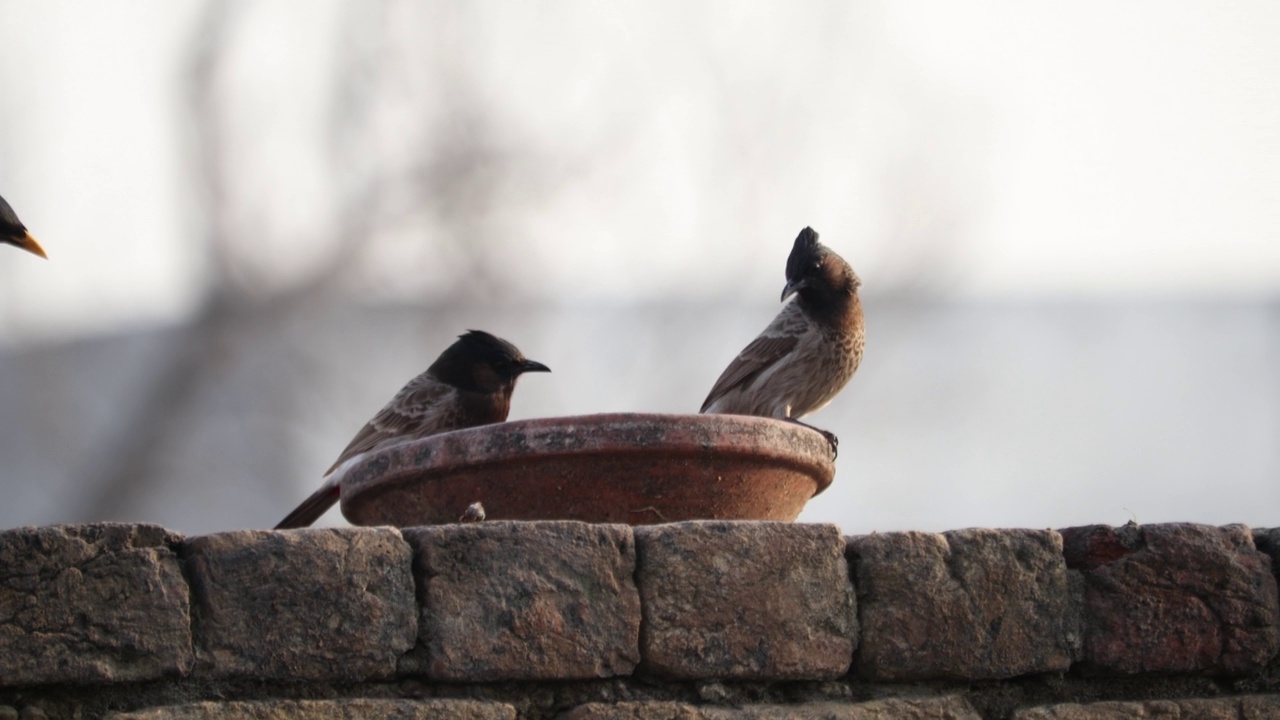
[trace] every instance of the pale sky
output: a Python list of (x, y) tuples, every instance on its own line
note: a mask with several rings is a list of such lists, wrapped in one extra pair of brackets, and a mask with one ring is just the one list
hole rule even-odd
[[(916, 3), (490, 4), (456, 22), (447, 38), (423, 29), (448, 14), (435, 4), (391, 3), (388, 43), (407, 37), (395, 61), (420, 71), (465, 64), (470, 92), (511, 128), (508, 143), (544, 149), (548, 162), (578, 157), (548, 196), (509, 208), (519, 239), (511, 260), (528, 270), (523, 295), (565, 302), (670, 298), (673, 294), (737, 294), (780, 283), (785, 252), (799, 227), (810, 223), (855, 265), (870, 292), (899, 287), (921, 273), (943, 294), (961, 297), (1129, 296), (1275, 297), (1280, 283), (1280, 4), (1261, 2)], [(0, 190), (51, 254), (49, 263), (14, 252), (0, 253), (0, 344), (9, 346), (183, 319), (199, 293), (201, 220), (193, 206), (182, 80), (199, 2), (93, 3), (0, 0)], [(263, 206), (261, 262), (285, 275), (312, 262), (332, 179), (313, 149), (324, 139), (325, 87), (356, 5), (276, 1), (257, 4), (243, 18), (225, 88), (236, 128), (247, 140), (246, 195)], [(400, 237), (380, 238), (370, 263), (419, 263), (424, 271), (388, 281), (376, 297), (416, 296), (449, 271), (425, 223)], [(411, 88), (377, 116), (385, 154), (432, 117), (429, 93)]]

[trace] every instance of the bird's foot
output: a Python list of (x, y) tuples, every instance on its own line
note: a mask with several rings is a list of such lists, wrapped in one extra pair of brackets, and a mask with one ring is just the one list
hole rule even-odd
[(838, 449), (839, 439), (835, 434), (829, 431), (819, 429), (819, 431), (829, 443), (833, 456), (833, 460), (838, 457)]
[(791, 422), (817, 432), (821, 434), (828, 442), (834, 459), (838, 458), (838, 449), (839, 439), (834, 433), (808, 424), (795, 419), (789, 419)]

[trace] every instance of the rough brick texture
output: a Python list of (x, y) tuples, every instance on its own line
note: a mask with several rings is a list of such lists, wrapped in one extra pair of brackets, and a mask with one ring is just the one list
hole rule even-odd
[(630, 674), (639, 661), (640, 599), (633, 579), (637, 557), (631, 527), (623, 525), (594, 525), (577, 522), (490, 522), (408, 529), (404, 535), (414, 549), (422, 609), (420, 629), (424, 658), (407, 658), (401, 671), (424, 671), (432, 680), (477, 681), (596, 678)]
[(377, 700), (353, 699), (334, 701), (284, 701), (262, 702), (207, 702), (177, 706), (152, 708), (140, 711), (115, 714), (109, 717), (113, 720), (362, 720), (368, 718), (394, 718), (398, 720), (516, 720), (516, 711), (511, 705), (463, 700)]
[(830, 525), (704, 521), (636, 528), (568, 522), (492, 522), (419, 528), (238, 532), (186, 539), (153, 526), (97, 525), (0, 531), (0, 720), (119, 717), (143, 720), (269, 719), (337, 717), (677, 720), (889, 718), (1219, 718), (1280, 720), (1280, 611), (1274, 574), (1280, 543), (1277, 530), (1192, 525), (1096, 526), (1060, 531), (968, 530), (945, 533), (891, 533), (845, 539)]
[(695, 706), (676, 702), (632, 702), (612, 704), (593, 703), (580, 706), (562, 716), (563, 720), (855, 720), (982, 720), (980, 716), (959, 696), (936, 698), (906, 699), (899, 698), (858, 703), (829, 702), (786, 705), (746, 705), (738, 707)]
[(647, 672), (670, 678), (817, 679), (838, 677), (848, 671), (856, 635), (854, 599), (843, 554), (844, 543), (835, 526), (731, 522), (688, 522), (635, 528), (639, 565), (637, 575), (645, 617), (640, 642)]
[(1272, 695), (1213, 699), (1160, 700), (1139, 702), (1103, 702), (1084, 704), (1062, 704), (1019, 710), (1014, 716), (1014, 720), (1127, 720), (1143, 718), (1160, 718), (1164, 720), (1273, 720), (1280, 717), (1280, 696)]
[(51, 683), (118, 682), (147, 680), (187, 672), (192, 664), (187, 591), (176, 556), (169, 546), (180, 538), (159, 527), (147, 525), (95, 524), (16, 529), (0, 533), (0, 685), (29, 685)]
[(1258, 550), (1265, 553), (1270, 557), (1273, 575), (1280, 579), (1280, 528), (1272, 528), (1268, 529), (1254, 529), (1253, 534), (1254, 541)]
[(854, 670), (861, 676), (875, 680), (952, 679), (988, 679), (1067, 670), (1080, 648), (1078, 583), (1073, 584), (1062, 557), (1061, 537), (1053, 531), (972, 529), (936, 534), (913, 532), (876, 534), (849, 539), (849, 552), (854, 567), (862, 633)]
[(210, 677), (250, 677), (262, 679), (353, 680), (392, 677), (399, 656), (413, 646), (418, 632), (409, 548), (398, 531), (389, 528), (280, 531), (242, 531), (204, 536), (186, 541), (181, 549), (192, 587), (193, 621), (198, 674)]
[(1129, 525), (1123, 527), (1091, 526), (1064, 530), (1067, 563), (1083, 572), (1085, 580), (1085, 660), (1097, 671), (1128, 673), (1157, 672), (1202, 672), (1236, 674), (1261, 670), (1280, 650), (1280, 609), (1270, 558), (1255, 548), (1250, 530), (1242, 526), (1213, 527), (1189, 524)]

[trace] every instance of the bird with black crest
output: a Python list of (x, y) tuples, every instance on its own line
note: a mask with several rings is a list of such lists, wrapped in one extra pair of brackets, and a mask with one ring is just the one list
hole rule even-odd
[(514, 345), (487, 332), (471, 330), (461, 336), (424, 372), (413, 379), (359, 431), (325, 474), (322, 486), (276, 525), (276, 529), (299, 528), (311, 525), (340, 499), (342, 479), (349, 469), (369, 454), (397, 444), (453, 430), (505, 421), (509, 413), (512, 393), (518, 378), (526, 372), (550, 372), (546, 365), (526, 358)]
[[(758, 337), (748, 344), (721, 374), (701, 407), (701, 413), (756, 415), (798, 422), (800, 418), (826, 406), (855, 374), (863, 356), (865, 337), (863, 310), (858, 293), (861, 282), (846, 261), (819, 241), (819, 234), (808, 226), (798, 234), (787, 261), (781, 302), (791, 299)], [(829, 431), (813, 428), (825, 436), (836, 453), (839, 439)]]

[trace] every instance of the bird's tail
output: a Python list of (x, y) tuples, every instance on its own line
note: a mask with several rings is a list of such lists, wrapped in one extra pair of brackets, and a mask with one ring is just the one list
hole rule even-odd
[(339, 500), (340, 494), (340, 488), (338, 484), (327, 483), (310, 496), (276, 525), (275, 529), (301, 528), (310, 526)]

